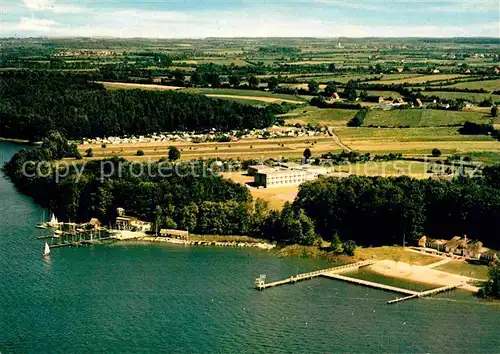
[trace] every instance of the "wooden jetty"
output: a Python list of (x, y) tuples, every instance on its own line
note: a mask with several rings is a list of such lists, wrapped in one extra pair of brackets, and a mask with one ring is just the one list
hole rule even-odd
[(374, 264), (376, 261), (362, 261), (356, 263), (305, 273), (299, 274), (283, 280), (266, 283), (266, 276), (262, 273), (260, 277), (255, 279), (254, 285), (257, 290), (261, 290), (286, 284), (295, 283), (299, 281), (310, 279), (321, 276), (365, 286), (386, 291), (389, 291), (403, 294), (407, 296), (388, 301), (387, 304), (392, 304), (416, 298), (419, 298), (451, 290), (464, 285), (465, 282), (445, 286), (421, 292), (411, 290), (383, 284), (356, 278), (345, 276), (338, 273), (340, 273), (356, 269)]
[(299, 274), (283, 280), (267, 283), (265, 281), (265, 275), (261, 275), (260, 277), (255, 280), (255, 288), (259, 290), (263, 290), (272, 287), (274, 287), (285, 284), (295, 283), (299, 281), (310, 279), (320, 276), (324, 275), (325, 273), (334, 274), (341, 272), (357, 269), (361, 267), (368, 266), (374, 263), (374, 261), (363, 261), (355, 263), (342, 266), (331, 268), (305, 273)]
[(373, 282), (365, 280), (349, 277), (343, 276), (339, 274), (331, 273), (323, 273), (323, 276), (339, 280), (350, 282), (355, 284), (362, 285), (369, 287), (388, 291), (400, 293), (412, 296), (417, 296), (419, 293), (415, 291), (387, 285)]
[(387, 304), (392, 304), (396, 303), (401, 302), (415, 298), (419, 298), (432, 295), (435, 294), (452, 290), (465, 284), (466, 283), (462, 282), (461, 283), (445, 286), (417, 293), (413, 295), (401, 298), (397, 298), (393, 300), (388, 301)]

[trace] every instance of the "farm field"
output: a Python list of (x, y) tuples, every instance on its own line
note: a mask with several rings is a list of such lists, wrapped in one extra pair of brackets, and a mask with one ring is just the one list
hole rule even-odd
[(500, 95), (489, 94), (485, 93), (474, 93), (462, 92), (430, 91), (423, 91), (422, 94), (427, 97), (434, 96), (440, 97), (442, 99), (462, 99), (466, 100), (470, 102), (479, 103), (485, 100), (490, 99), (494, 102), (500, 102)]
[(212, 95), (238, 96), (243, 97), (252, 97), (252, 99), (263, 98), (280, 99), (283, 101), (293, 101), (293, 103), (305, 103), (306, 100), (294, 95), (285, 94), (281, 94), (258, 90), (227, 89), (196, 88), (189, 88), (182, 90), (186, 92), (197, 93)]
[(477, 81), (463, 82), (443, 87), (453, 87), (461, 89), (483, 89), (491, 91), (496, 90), (500, 90), (500, 79), (496, 79), (498, 80), (489, 80)]
[(451, 111), (443, 110), (421, 109), (401, 109), (383, 110), (373, 109), (368, 112), (364, 122), (364, 126), (383, 126), (396, 127), (400, 126), (417, 127), (435, 126), (456, 125), (461, 125), (467, 121), (479, 123), (488, 123), (491, 117), (486, 114), (476, 112), (464, 111)]
[(370, 83), (389, 84), (397, 84), (410, 83), (408, 84), (417, 83), (423, 83), (429, 81), (441, 81), (458, 78), (465, 77), (467, 75), (455, 74), (434, 74), (430, 75), (421, 75), (407, 78), (393, 79), (385, 79), (374, 81), (370, 81)]
[[(318, 136), (316, 137), (305, 137), (270, 139), (251, 139), (228, 143), (221, 143), (213, 142), (209, 143), (169, 142), (165, 142), (110, 144), (104, 148), (99, 144), (85, 144), (78, 147), (83, 156), (86, 149), (92, 148), (93, 154), (93, 159), (98, 159), (106, 157), (121, 156), (131, 160), (150, 160), (154, 161), (164, 157), (168, 156), (168, 146), (175, 146), (181, 151), (181, 159), (187, 160), (203, 158), (246, 159), (265, 159), (273, 157), (277, 158), (296, 157), (302, 156), (304, 149), (310, 148), (313, 154), (320, 154), (332, 151), (337, 152), (341, 151), (330, 136)], [(144, 156), (136, 156), (137, 150), (143, 150)]]
[(410, 128), (403, 129), (393, 128), (372, 128), (362, 127), (356, 128), (342, 127), (338, 127), (333, 130), (345, 145), (359, 152), (369, 152), (375, 154), (383, 154), (400, 152), (407, 156), (420, 157), (429, 156), (433, 148), (439, 148), (444, 155), (461, 154), (465, 154), (476, 151), (500, 152), (500, 143), (496, 140), (488, 136), (471, 135), (460, 135), (455, 127), (444, 127)]
[(434, 174), (426, 172), (434, 165), (431, 161), (427, 163), (414, 161), (395, 160), (397, 161), (389, 161), (379, 162), (371, 161), (364, 163), (359, 163), (343, 165), (334, 168), (335, 171), (364, 176), (380, 176), (384, 177), (393, 176), (399, 176), (403, 175), (415, 178), (429, 178)]
[(109, 82), (95, 81), (98, 83), (102, 84), (105, 88), (110, 90), (117, 89), (131, 89), (154, 90), (167, 90), (165, 91), (173, 90), (177, 90), (182, 89), (182, 87), (174, 86), (147, 84), (126, 83), (120, 82)]
[(345, 109), (323, 108), (309, 106), (307, 107), (301, 107), (281, 116), (281, 117), (285, 118), (285, 124), (307, 124), (309, 123), (313, 125), (320, 124), (331, 126), (346, 126), (347, 122), (354, 117), (358, 110)]

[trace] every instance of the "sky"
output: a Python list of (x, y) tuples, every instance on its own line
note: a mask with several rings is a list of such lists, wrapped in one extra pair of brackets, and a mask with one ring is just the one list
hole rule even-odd
[(216, 37), (454, 37), (500, 37), (500, 0), (452, 0), (444, 1), (422, 0), (413, 1), (405, 0), (285, 0), (76, 0), (0, 0), (0, 37), (70, 37), (75, 36), (102, 37), (193, 38)]

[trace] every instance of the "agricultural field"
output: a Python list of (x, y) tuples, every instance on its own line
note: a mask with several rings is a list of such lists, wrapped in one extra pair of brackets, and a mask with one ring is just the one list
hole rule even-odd
[(182, 89), (182, 87), (174, 86), (161, 85), (147, 84), (127, 83), (121, 82), (109, 82), (95, 81), (98, 83), (102, 84), (105, 88), (109, 90), (128, 89), (154, 90), (160, 90), (165, 91)]
[[(181, 151), (181, 159), (187, 160), (204, 158), (243, 159), (257, 159), (301, 157), (305, 148), (309, 148), (316, 154), (320, 154), (332, 151), (340, 153), (340, 149), (335, 143), (332, 138), (327, 135), (322, 136), (287, 138), (265, 139), (247, 139), (229, 143), (226, 142), (222, 143), (215, 142), (203, 143), (181, 142), (164, 142), (109, 144), (104, 148), (99, 144), (90, 144), (80, 145), (79, 149), (83, 156), (88, 148), (92, 148), (93, 154), (93, 159), (98, 159), (115, 156), (121, 156), (131, 160), (150, 160), (155, 161), (168, 156), (168, 147), (174, 145)], [(143, 150), (144, 156), (137, 156), (137, 150)]]
[(421, 109), (401, 109), (383, 110), (373, 109), (368, 112), (364, 122), (364, 126), (408, 127), (425, 127), (438, 126), (461, 125), (467, 121), (486, 124), (490, 122), (491, 116), (482, 113), (466, 111), (451, 111), (443, 110)]
[(463, 99), (475, 103), (479, 103), (490, 98), (492, 102), (500, 102), (500, 95), (489, 94), (485, 93), (473, 93), (465, 92), (429, 91), (425, 91), (421, 93), (428, 97), (432, 96), (436, 96), (442, 99), (452, 100), (459, 99)]
[(389, 84), (402, 84), (406, 83), (411, 84), (424, 83), (429, 81), (434, 82), (442, 81), (459, 78), (466, 77), (466, 75), (456, 74), (433, 74), (431, 75), (423, 75), (411, 77), (402, 78), (398, 79), (384, 79), (376, 81), (370, 81), (370, 83)]
[(185, 92), (206, 94), (206, 95), (214, 97), (218, 97), (237, 96), (242, 99), (248, 99), (265, 101), (270, 102), (285, 102), (298, 104), (305, 103), (306, 100), (296, 95), (282, 94), (257, 90), (226, 89), (197, 88), (189, 88), (184, 90)]
[(346, 126), (347, 122), (355, 116), (357, 110), (347, 109), (324, 109), (312, 106), (307, 107), (301, 107), (281, 116), (281, 117), (285, 118), (285, 124), (310, 124), (314, 125), (319, 124), (331, 126)]
[(451, 85), (445, 87), (452, 87), (462, 89), (484, 89), (490, 91), (496, 90), (500, 90), (500, 79), (496, 80), (490, 80), (476, 81), (464, 82)]
[(450, 155), (457, 154), (464, 155), (473, 152), (500, 152), (500, 144), (497, 140), (485, 135), (460, 135), (455, 127), (397, 128), (375, 128), (361, 127), (357, 128), (343, 127), (338, 127), (333, 130), (343, 143), (352, 149), (361, 152), (369, 152), (374, 154), (401, 153), (409, 157), (421, 157), (430, 156), (432, 149), (437, 148), (445, 155)]

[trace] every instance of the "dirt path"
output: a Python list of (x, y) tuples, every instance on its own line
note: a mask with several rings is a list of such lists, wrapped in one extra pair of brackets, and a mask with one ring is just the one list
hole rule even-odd
[(446, 259), (444, 259), (440, 261), (436, 262), (426, 266), (428, 268), (434, 268), (450, 262), (451, 262), (452, 259), (448, 258)]
[(275, 103), (284, 102), (296, 104), (301, 104), (305, 102), (286, 99), (269, 97), (257, 96), (242, 96), (238, 95), (216, 94), (204, 94), (207, 96), (212, 97), (241, 99), (250, 100), (256, 100), (266, 102)]
[(334, 133), (333, 128), (329, 127), (328, 130), (329, 135), (332, 137), (336, 145), (338, 146), (345, 151), (350, 152), (353, 150), (342, 142), (338, 136)]

